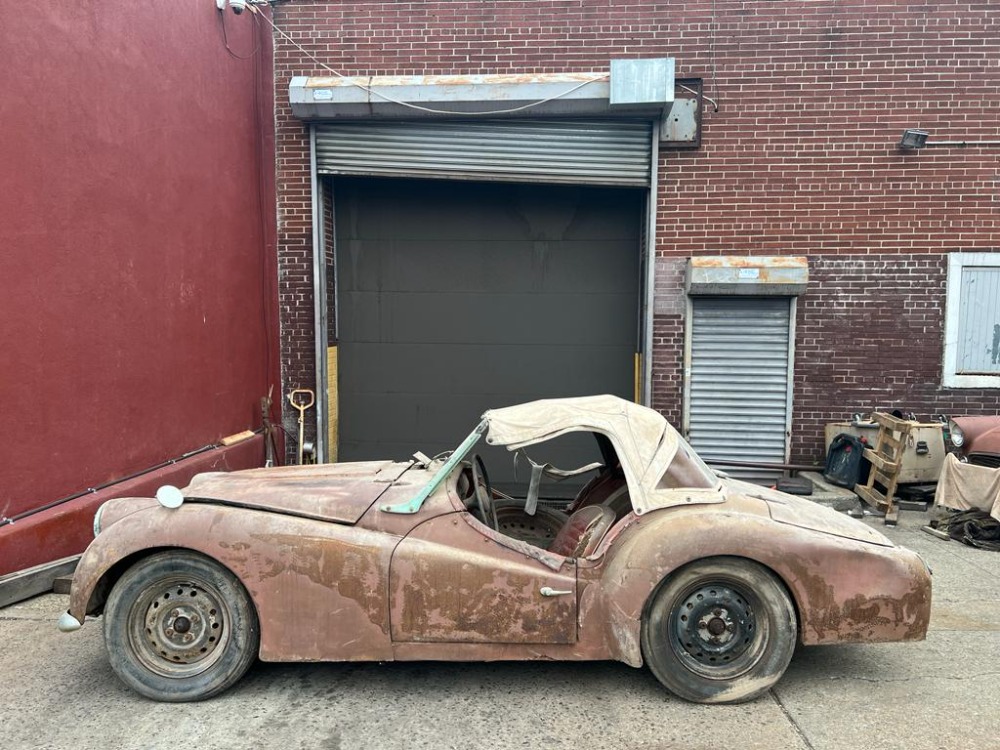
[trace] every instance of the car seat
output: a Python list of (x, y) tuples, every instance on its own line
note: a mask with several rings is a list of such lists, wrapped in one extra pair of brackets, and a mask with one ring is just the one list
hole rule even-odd
[(575, 558), (586, 557), (594, 553), (605, 535), (616, 521), (616, 515), (614, 511), (602, 505), (591, 505), (575, 511), (562, 526), (549, 546), (547, 551), (566, 557)]

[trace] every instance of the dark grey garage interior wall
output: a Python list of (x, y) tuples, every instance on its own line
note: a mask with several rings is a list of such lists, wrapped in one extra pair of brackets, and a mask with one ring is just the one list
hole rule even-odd
[[(640, 235), (644, 210), (644, 190), (424, 180), (335, 178), (334, 186), (339, 342), (339, 459), (407, 458), (419, 449), (430, 455), (456, 446), (487, 409), (540, 398), (608, 393), (633, 398), (633, 359), (639, 331)], [(572, 449), (561, 460), (575, 461)]]

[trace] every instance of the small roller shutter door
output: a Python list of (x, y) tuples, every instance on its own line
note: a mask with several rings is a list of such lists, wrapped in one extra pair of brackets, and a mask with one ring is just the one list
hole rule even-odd
[[(791, 311), (792, 300), (786, 297), (728, 298), (695, 297), (693, 301), (691, 337), (691, 369), (689, 387), (689, 441), (709, 464), (715, 459), (777, 463), (784, 463), (786, 459), (788, 408), (790, 388), (789, 374)], [(719, 466), (732, 475), (753, 481), (769, 482), (780, 476), (780, 472)]]
[(959, 331), (957, 339), (956, 373), (962, 375), (1000, 375), (1000, 328), (995, 321), (1000, 321), (1000, 267), (963, 267), (961, 278), (959, 317)]
[(518, 182), (566, 183), (588, 185), (648, 186), (650, 177), (651, 131), (650, 122), (626, 120), (465, 120), (461, 121), (403, 121), (324, 123), (316, 125), (316, 153), (318, 174), (439, 178)]

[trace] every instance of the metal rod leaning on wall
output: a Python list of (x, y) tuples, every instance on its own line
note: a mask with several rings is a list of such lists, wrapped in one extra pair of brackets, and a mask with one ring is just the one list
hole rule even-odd
[[(71, 501), (140, 477), (163, 468), (168, 467), (188, 458), (222, 447), (222, 443), (213, 443), (185, 453), (178, 457), (167, 460), (155, 465), (126, 476), (94, 486), (51, 502), (37, 508), (17, 514), (11, 517), (0, 518), (0, 527), (14, 523), (36, 514), (50, 509)], [(263, 428), (254, 429), (254, 435), (263, 433)]]

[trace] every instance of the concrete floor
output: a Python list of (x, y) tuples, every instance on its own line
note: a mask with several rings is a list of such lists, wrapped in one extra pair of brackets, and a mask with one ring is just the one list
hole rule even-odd
[[(212, 701), (196, 704), (158, 704), (139, 697), (120, 685), (106, 662), (99, 622), (90, 622), (74, 635), (57, 632), (54, 620), (65, 608), (66, 596), (47, 595), (0, 611), (0, 746), (6, 750), (25, 748), (276, 748), (284, 750), (299, 748), (532, 748), (586, 750), (601, 748), (768, 749), (1000, 749), (1000, 555), (933, 538), (919, 531), (924, 514), (903, 511), (900, 525), (887, 535), (922, 554), (934, 570), (934, 607), (929, 637), (924, 643), (801, 648), (777, 688), (749, 705), (705, 707), (682, 702), (661, 689), (648, 672), (613, 663), (290, 665), (257, 664), (237, 687)], [(867, 521), (884, 531), (880, 520)]]

